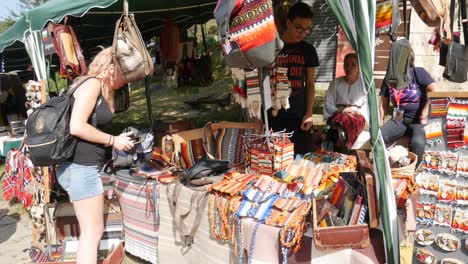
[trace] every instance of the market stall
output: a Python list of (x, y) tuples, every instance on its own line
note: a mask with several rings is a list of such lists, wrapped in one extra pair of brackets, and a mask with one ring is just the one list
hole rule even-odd
[[(258, 123), (211, 123), (202, 128), (180, 132), (168, 132), (161, 141), (144, 145), (144, 140), (152, 141), (152, 134), (148, 133), (137, 148), (139, 152), (125, 153), (122, 157), (131, 163), (118, 165), (114, 158), (115, 173), (107, 172), (102, 176), (111, 178), (107, 188), (114, 190), (119, 201), (116, 211), (121, 211), (124, 235), (125, 251), (150, 262), (207, 263), (254, 261), (273, 263), (304, 263), (333, 260), (348, 263), (397, 263), (399, 258), (398, 220), (390, 169), (379, 130), (375, 87), (372, 75), (375, 18), (373, 14), (375, 9), (375, 1), (354, 2), (329, 0), (329, 4), (359, 58), (362, 78), (367, 91), (371, 116), (370, 129), (373, 157), (372, 166), (366, 154), (344, 154), (329, 152), (321, 152), (294, 157), (288, 133), (276, 132), (261, 130)], [(287, 97), (289, 92), (284, 69), (277, 68), (272, 71), (259, 67), (257, 71), (244, 72), (245, 86), (239, 87), (237, 101), (251, 106), (249, 116), (261, 119), (261, 104), (271, 107), (270, 90), (279, 96), (272, 101), (283, 107), (280, 97)], [(25, 39), (30, 55), (40, 57), (32, 62), (38, 66), (44, 65), (42, 47), (34, 28), (43, 28), (46, 8), (53, 4), (48, 4), (31, 13), (32, 24), (24, 31), (32, 34)], [(30, 181), (24, 172), (29, 161), (21, 155), (22, 168), (16, 163), (7, 169), (9, 174), (22, 173), (15, 181), (26, 189)], [(54, 171), (46, 169), (43, 176), (33, 173), (33, 195), (44, 196), (44, 187), (50, 185), (47, 173)], [(445, 235), (438, 240), (459, 243), (454, 253), (445, 253), (439, 257), (460, 257), (458, 248), (465, 237), (461, 236), (458, 242)], [(58, 261), (68, 252), (67, 259), (73, 261), (73, 251), (57, 251), (50, 251), (48, 258)], [(123, 250), (120, 244), (113, 244), (102, 256), (108, 258)], [(46, 198), (33, 201), (33, 206), (42, 208), (49, 201), (47, 188)], [(57, 226), (51, 225), (45, 229), (50, 241), (55, 235)], [(460, 138), (453, 138), (449, 132), (450, 147), (460, 148)], [(455, 224), (438, 219), (440, 225), (460, 229), (458, 219)], [(71, 9), (82, 15), (88, 11), (84, 6), (77, 4)], [(78, 235), (75, 224), (70, 227), (68, 235), (74, 237)], [(37, 66), (36, 75), (45, 80), (44, 69)], [(111, 9), (103, 12), (95, 11), (95, 15), (121, 13)], [(443, 232), (438, 228), (425, 230), (423, 235)], [(442, 193), (438, 200), (460, 200)], [(444, 204), (438, 210), (446, 213), (452, 210)], [(463, 207), (455, 205), (457, 220)], [(441, 249), (450, 251), (454, 245), (441, 245)], [(441, 134), (437, 134), (432, 143), (440, 143)], [(28, 196), (23, 194), (24, 204), (29, 203)], [(146, 13), (147, 6), (136, 12)], [(416, 215), (420, 209), (420, 202), (416, 206)], [(58, 21), (62, 19), (61, 14), (53, 19)], [(109, 263), (119, 263), (121, 257)], [(67, 244), (76, 246), (76, 240)], [(463, 127), (456, 127), (458, 134)], [(186, 9), (177, 5), (177, 10)], [(48, 207), (44, 214), (50, 214)], [(419, 224), (430, 221), (426, 219)]]

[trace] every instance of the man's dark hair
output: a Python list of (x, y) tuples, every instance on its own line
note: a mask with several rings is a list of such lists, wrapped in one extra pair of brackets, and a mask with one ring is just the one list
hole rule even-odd
[(311, 9), (310, 6), (305, 3), (301, 2), (298, 2), (291, 7), (288, 13), (288, 19), (291, 21), (298, 17), (303, 18), (313, 19), (313, 14)]

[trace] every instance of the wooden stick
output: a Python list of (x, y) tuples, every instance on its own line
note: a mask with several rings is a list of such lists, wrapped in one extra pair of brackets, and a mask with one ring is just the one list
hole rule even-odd
[[(49, 175), (48, 167), (43, 167), (42, 169), (43, 173), (44, 197), (44, 203), (48, 204), (50, 201), (50, 190), (49, 186), (50, 182)], [(42, 104), (46, 102), (47, 95), (46, 88), (46, 80), (42, 80), (41, 83), (41, 102)]]
[(429, 92), (428, 94), (428, 98), (468, 98), (468, 92), (462, 91), (441, 91), (439, 92)]

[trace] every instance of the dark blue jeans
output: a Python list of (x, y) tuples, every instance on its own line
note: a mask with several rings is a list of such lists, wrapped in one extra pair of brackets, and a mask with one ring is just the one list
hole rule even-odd
[(380, 129), (385, 143), (387, 147), (395, 142), (400, 138), (407, 134), (411, 137), (409, 148), (410, 151), (414, 153), (418, 156), (418, 161), (416, 167), (421, 163), (422, 159), (425, 149), (426, 140), (426, 136), (423, 124), (417, 123), (412, 119), (405, 118), (403, 122), (399, 122), (392, 119), (386, 122)]

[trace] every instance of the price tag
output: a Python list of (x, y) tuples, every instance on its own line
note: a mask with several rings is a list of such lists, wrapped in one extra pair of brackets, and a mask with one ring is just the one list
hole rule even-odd
[(229, 40), (228, 39), (224, 39), (222, 43), (223, 43), (222, 46), (223, 50), (226, 55), (230, 55), (229, 54), (232, 50), (231, 44)]
[(400, 122), (403, 122), (404, 116), (404, 110), (402, 110), (398, 108), (394, 108), (393, 113), (393, 120)]

